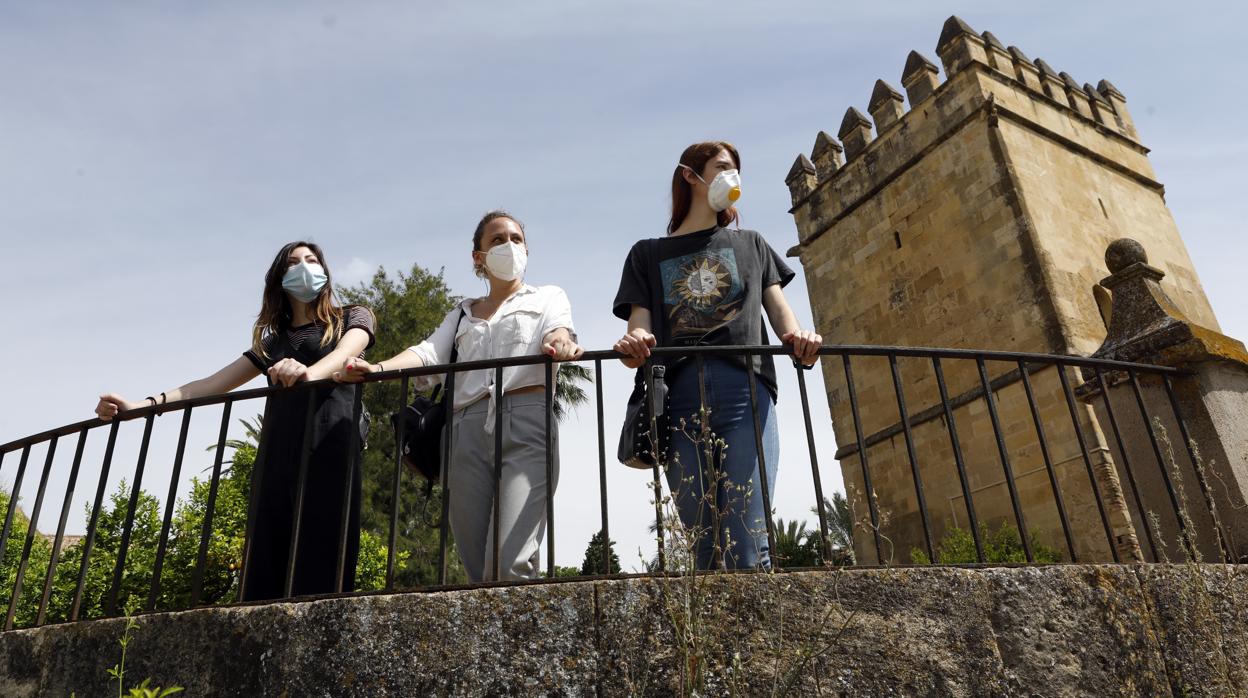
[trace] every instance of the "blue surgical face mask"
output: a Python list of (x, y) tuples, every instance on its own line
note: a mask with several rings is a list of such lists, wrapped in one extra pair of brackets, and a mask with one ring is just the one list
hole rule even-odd
[(305, 262), (301, 262), (290, 267), (283, 277), (282, 283), (283, 289), (295, 298), (306, 303), (314, 301), (327, 282), (328, 278), (320, 264)]

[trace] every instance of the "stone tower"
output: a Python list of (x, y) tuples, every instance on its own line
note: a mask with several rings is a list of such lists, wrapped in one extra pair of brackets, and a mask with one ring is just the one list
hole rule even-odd
[[(1108, 306), (1108, 291), (1096, 285), (1105, 274), (1102, 252), (1116, 238), (1136, 238), (1166, 276), (1170, 295), (1187, 317), (1208, 328), (1218, 327), (1121, 94), (1110, 82), (1082, 83), (952, 16), (943, 27), (936, 49), (946, 77), (942, 83), (937, 65), (915, 51), (909, 54), (900, 78), (906, 96), (882, 80), (876, 81), (865, 115), (851, 106), (834, 138), (820, 131), (810, 157), (799, 156), (787, 178), (800, 243), (789, 252), (803, 263), (817, 328), (829, 343), (946, 347), (1090, 355), (1107, 334), (1100, 305)], [(1121, 505), (1122, 494), (1106, 439), (1093, 409), (1080, 404), (1073, 419), (1055, 368), (1031, 375), (1081, 560), (1109, 560), (1110, 545), (1087, 484), (1092, 469), (1104, 496)], [(853, 369), (873, 486), (894, 562), (905, 562), (924, 539), (888, 361), (855, 358)], [(951, 526), (967, 527), (966, 504), (953, 467), (953, 457), (930, 360), (901, 358), (899, 366), (935, 540)], [(1061, 549), (1061, 529), (1016, 364), (988, 363), (1028, 528), (1042, 541)], [(992, 529), (1013, 517), (984, 401), (974, 399), (980, 382), (974, 362), (950, 362), (946, 369), (955, 415), (978, 519)], [(842, 365), (825, 359), (824, 372), (847, 491), (859, 521), (867, 520), (863, 478)], [(1122, 506), (1110, 506), (1109, 524), (1124, 560), (1136, 545), (1134, 527)], [(854, 534), (859, 561), (876, 561), (871, 535)], [(1093, 461), (1085, 463), (1072, 429), (1078, 420)]]

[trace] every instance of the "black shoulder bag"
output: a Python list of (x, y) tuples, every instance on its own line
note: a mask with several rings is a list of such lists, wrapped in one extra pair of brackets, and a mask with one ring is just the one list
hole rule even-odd
[[(666, 366), (652, 359), (636, 371), (634, 388), (628, 400), (625, 418), (617, 450), (617, 458), (623, 465), (640, 469), (651, 469), (659, 460), (659, 456), (668, 450), (671, 431), (666, 408), (668, 388), (665, 382)], [(658, 264), (659, 239), (651, 239), (649, 243), (649, 265), (652, 329), (654, 335), (660, 338), (663, 321), (663, 304), (660, 291), (661, 285)], [(647, 372), (653, 384), (653, 391), (647, 389)]]
[[(402, 442), (399, 446), (404, 464), (428, 480), (430, 485), (439, 480), (441, 474), (442, 454), (442, 439), (448, 417), (444, 397), (441, 393), (442, 384), (438, 384), (427, 397), (419, 394), (402, 410), (391, 415), (391, 421), (398, 439), (400, 422), (404, 425)], [(453, 336), (450, 364), (457, 362), (457, 346)], [(457, 330), (466, 312), (461, 308)]]

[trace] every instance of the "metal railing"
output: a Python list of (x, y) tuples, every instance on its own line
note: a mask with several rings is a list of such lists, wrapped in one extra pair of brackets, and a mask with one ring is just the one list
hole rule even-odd
[[(1012, 434), (1002, 422), (1000, 393), (1020, 384), (1050, 491), (1046, 502), (1056, 508), (1067, 562), (1088, 561), (1075, 539), (1087, 530), (1073, 525), (1067, 502), (1072, 495), (1092, 498), (1113, 562), (1123, 561), (1081, 419), (1069, 372), (1080, 368), (1090, 384), (1106, 387), (1099, 394), (1108, 419), (1137, 517), (1147, 518), (1137, 478), (1144, 468), (1157, 468), (1183, 545), (1194, 547), (1189, 520), (1167, 464), (1141, 384), (1142, 375), (1165, 391), (1170, 418), (1176, 422), (1193, 464), (1197, 461), (1171, 383), (1176, 369), (1115, 361), (1027, 353), (871, 346), (824, 346), (820, 351), (833, 396), (834, 419), (848, 417), (839, 459), (846, 475), (861, 479), (867, 512), (852, 528), (856, 546), (884, 565), (888, 525), (883, 522), (873, 478), (873, 450), (900, 435), (914, 500), (919, 548), (931, 562), (939, 562), (940, 550), (928, 497), (933, 474), (957, 484), (978, 562), (986, 562), (983, 517), (976, 505), (974, 479), (984, 472), (971, 466), (958, 423), (976, 403), (987, 412), (997, 463), (1027, 562), (1037, 561), (1014, 466), (1019, 454), (1006, 443)], [(309, 438), (316, 405), (313, 391), (328, 380), (286, 388), (268, 386), (132, 410), (109, 422), (91, 419), (0, 444), (0, 474), (12, 478), (13, 486), (0, 537), (0, 565), (14, 529), (19, 495), (35, 448), (46, 443), (46, 452), (18, 566), (11, 585), (4, 630), (15, 628), (15, 612), (26, 584), (32, 549), (59, 440), (76, 435), (76, 445), (33, 625), (45, 625), (88, 435), (106, 431), (107, 440), (81, 546), (77, 583), (64, 621), (80, 620), (84, 592), (119, 433), (124, 424), (136, 420), (144, 426), (102, 616), (119, 615), (118, 601), (156, 415), (181, 412), (180, 428), (144, 611), (156, 609), (168, 552), (170, 532), (193, 409), (221, 404), (222, 410), (207, 500), (191, 584), (190, 607), (203, 604), (204, 578), (233, 405), (280, 393), (302, 392), (309, 396), (284, 589), (289, 597), (295, 572), (311, 444)], [(448, 415), (453, 409), (455, 376), (469, 371), (494, 370), (494, 398), (501, 402), (503, 368), (544, 364), (548, 482), (552, 481), (555, 365), (547, 356), (530, 356), (425, 367), (370, 375), (354, 387), (353, 419), (360, 420), (364, 393), (373, 382), (397, 382), (401, 388), (395, 411), (408, 403), (412, 378), (445, 373)], [(602, 541), (611, 542), (607, 501), (608, 446), (603, 403), (603, 362), (620, 358), (614, 351), (587, 352), (577, 363), (593, 364)], [(833, 559), (827, 509), (804, 370), (795, 367), (824, 564)], [(1156, 464), (1131, 463), (1121, 427), (1126, 417), (1107, 389), (1113, 382), (1129, 390)], [(703, 386), (707, 359), (767, 355), (787, 357), (787, 349), (773, 346), (654, 348), (658, 359), (693, 358)], [(1059, 477), (1050, 432), (1064, 420), (1073, 433), (1086, 478)], [(404, 468), (395, 448), (384, 590), (394, 591), (400, 494)], [(502, 464), (502, 410), (496, 410), (494, 434), (493, 579), (499, 579), (499, 487)], [(254, 462), (243, 561), (251, 545), (269, 441), (267, 428), (261, 434)], [(449, 451), (443, 462), (437, 584), (446, 585), (448, 564)], [(1055, 369), (1067, 417), (1054, 422), (1032, 380), (1046, 369)], [(774, 512), (766, 477), (754, 373), (747, 371), (764, 511)], [(351, 467), (345, 470), (342, 513), (336, 545), (337, 589), (340, 593), (349, 535), (346, 503), (352, 495)], [(661, 466), (652, 467), (659, 574), (666, 572)], [(546, 577), (556, 576), (554, 488), (546, 487)], [(1232, 555), (1206, 481), (1197, 477), (1225, 561)], [(921, 444), (916, 430), (941, 428), (953, 462), (934, 454), (935, 446)], [(961, 377), (973, 376), (971, 389), (951, 395), (948, 374), (954, 363)], [(889, 425), (869, 435), (863, 417), (864, 407), (877, 416), (891, 412)], [(933, 406), (912, 413), (916, 383), (926, 382)], [(1145, 522), (1143, 528), (1152, 560), (1158, 559), (1159, 532)], [(878, 385), (891, 394), (891, 408), (878, 395), (865, 401), (858, 388)], [(887, 372), (863, 380), (862, 365), (867, 361), (887, 362)], [(359, 430), (352, 429), (352, 467), (359, 467)], [(768, 515), (766, 537), (775, 552), (777, 531)], [(990, 378), (988, 365), (1009, 367), (1009, 373)], [(602, 574), (611, 574), (609, 547), (605, 547)], [(245, 588), (248, 565), (244, 564), (239, 589)], [(840, 372), (827, 366), (829, 360), (840, 362)]]

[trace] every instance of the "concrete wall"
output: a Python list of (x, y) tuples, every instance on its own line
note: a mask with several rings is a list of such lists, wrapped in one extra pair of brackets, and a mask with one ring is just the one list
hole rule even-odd
[[(1224, 566), (1060, 566), (1034, 568), (926, 568), (735, 575), (544, 584), (507, 588), (357, 597), (251, 607), (216, 608), (141, 617), (127, 657), (127, 673), (135, 684), (145, 676), (162, 686), (183, 685), (191, 696), (350, 696), (525, 695), (618, 696), (680, 694), (682, 677), (703, 684), (704, 695), (942, 695), (1242, 695), (1248, 691), (1248, 618), (1240, 602), (1248, 593), (1248, 570)], [(117, 662), (122, 619), (0, 633), (0, 694), (10, 697), (108, 695), (107, 669)]]

